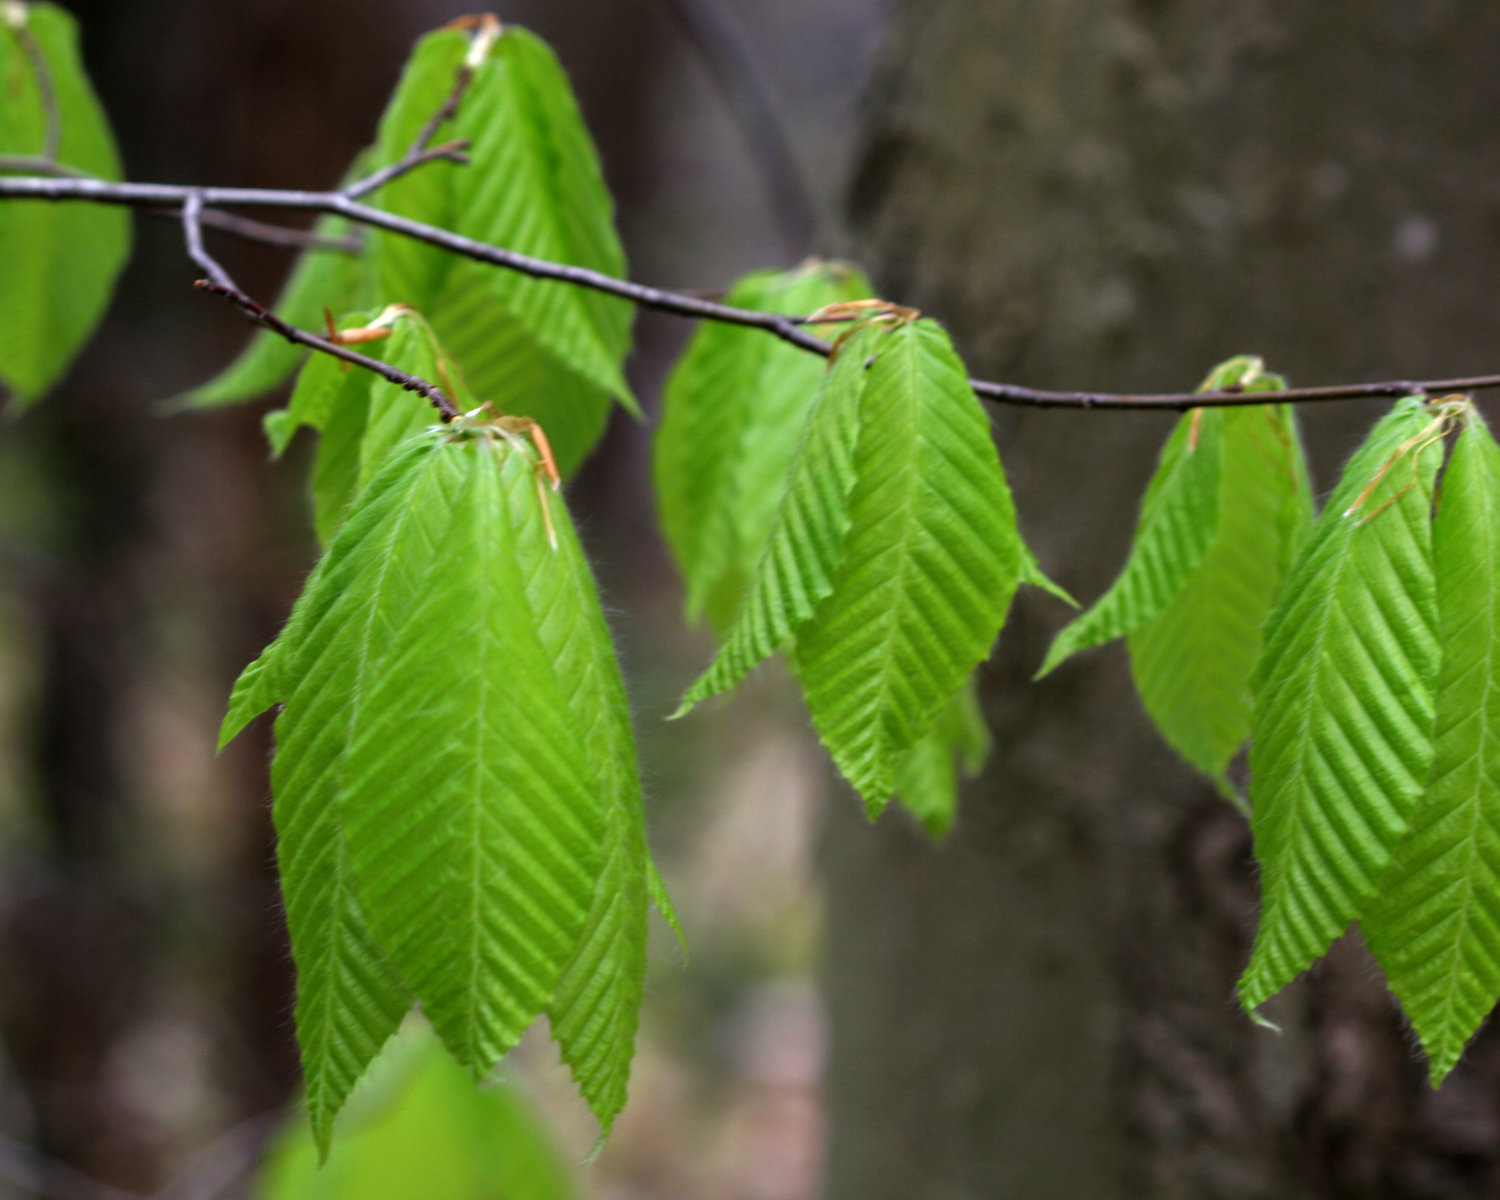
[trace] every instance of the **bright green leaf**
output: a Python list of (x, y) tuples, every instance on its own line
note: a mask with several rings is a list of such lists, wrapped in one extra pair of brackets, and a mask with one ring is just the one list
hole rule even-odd
[[(705, 613), (722, 633), (731, 624), (772, 526), (797, 447), (804, 414), (817, 394), (824, 367), (818, 358), (755, 329), (707, 321), (700, 326), (665, 386), (654, 450), (654, 478), (662, 526), (687, 584), (687, 613), (692, 621)], [(760, 271), (739, 280), (724, 301), (737, 307), (805, 316), (830, 304), (869, 297), (872, 291), (861, 273), (845, 264), (813, 261), (791, 271)]]
[(1216, 530), (1221, 466), (1221, 411), (1212, 408), (1193, 410), (1182, 417), (1162, 451), (1159, 465), (1145, 496), (1130, 555), (1119, 577), (1093, 606), (1062, 629), (1051, 647), (1037, 678), (1046, 675), (1075, 652), (1105, 643), (1140, 626), (1168, 605), (1203, 558)]
[[(35, 401), (59, 378), (102, 318), (130, 249), (130, 214), (119, 206), (11, 200), (0, 205), (0, 382), (11, 390), (17, 405)], [(79, 57), (75, 22), (66, 12), (50, 3), (26, 4), (26, 27), (42, 54), (52, 79), (61, 125), (57, 161), (88, 174), (118, 181), (121, 167), (107, 120), (89, 84)], [(46, 120), (34, 70), (16, 31), (6, 20), (0, 23), (0, 155), (36, 156), (45, 148)]]
[(1442, 455), (1440, 424), (1420, 396), (1399, 401), (1346, 466), (1338, 488), (1315, 523), (1265, 624), (1263, 656), (1251, 682), (1256, 691), (1250, 761), (1255, 849), (1262, 873), (1261, 917), (1252, 958), (1238, 988), (1246, 1009), (1257, 1007), (1321, 955), (1373, 897), (1425, 780), (1432, 755), (1433, 687), (1438, 666), (1437, 618), (1431, 551), (1430, 509), (1433, 478)]
[[(475, 72), (455, 120), (443, 123), (435, 139), (468, 138), (471, 166), (436, 161), (381, 188), (377, 201), (382, 208), (526, 254), (624, 277), (625, 260), (613, 227), (612, 206), (594, 150), (562, 70), (546, 46), (525, 30), (508, 26)], [(537, 419), (549, 433), (565, 470), (580, 461), (601, 432), (611, 394), (635, 409), (620, 367), (629, 345), (633, 306), (598, 292), (466, 261), (396, 234), (375, 235), (382, 300), (410, 304), (422, 311), (467, 373), (476, 396), (506, 413)], [(448, 94), (471, 41), (461, 30), (442, 30), (421, 39), (381, 123), (376, 162), (398, 159)], [(540, 388), (521, 386), (535, 378)]]
[(1261, 630), (1311, 517), (1311, 496), (1295, 420), (1290, 406), (1228, 408), (1222, 412), (1222, 456), (1216, 530), (1203, 558), (1168, 604), (1129, 635), (1133, 672), (1143, 703), (1167, 741), (1191, 764), (1212, 778), (1228, 797), (1239, 799), (1223, 773), (1232, 757), (1249, 737), (1253, 699), (1249, 681), (1261, 649)]
[[(389, 453), (416, 433), (438, 421), (438, 413), (425, 397), (371, 373), (367, 403), (367, 416), (360, 444), (356, 490), (362, 490), (379, 470)], [(439, 366), (439, 350), (430, 331), (416, 314), (407, 314), (396, 320), (390, 338), (380, 343), (382, 361), (399, 370), (442, 386), (444, 370)]]
[[(1013, 505), (985, 414), (944, 331), (930, 319), (902, 324), (879, 337), (862, 395), (847, 539), (835, 577), (813, 619), (796, 632), (798, 670), (813, 722), (837, 766), (876, 812), (892, 793), (897, 762), (927, 731), (976, 665), (988, 655), (1017, 587), (1023, 557)], [(852, 344), (844, 355), (867, 352)]]
[(977, 774), (989, 752), (991, 741), (972, 676), (939, 716), (932, 728), (905, 756), (897, 766), (895, 780), (897, 799), (915, 817), (933, 841), (942, 842), (951, 830), (957, 811), (958, 771), (970, 776)]
[(865, 362), (881, 336), (881, 329), (871, 324), (853, 332), (826, 371), (820, 389), (805, 418), (789, 480), (740, 615), (710, 669), (688, 690), (677, 716), (702, 699), (733, 687), (763, 659), (790, 644), (798, 629), (812, 617), (820, 602), (832, 591), (849, 525), (850, 492), (855, 482), (855, 451), (861, 425), (860, 403), (869, 373)]
[[(594, 763), (537, 626), (546, 615), (532, 610), (515, 532), (548, 519), (536, 487), (509, 486), (518, 475), (535, 485), (531, 455), (479, 430), (466, 437), (435, 430), (391, 458), (357, 502), (330, 550), (330, 561), (355, 560), (350, 592), (360, 597), (364, 581), (400, 574), (421, 584), (408, 603), (371, 631), (384, 649), (355, 706), (330, 665), (308, 675), (289, 699), (277, 726), (301, 721), (332, 692), (349, 709), (345, 733), (299, 765), (313, 780), (337, 770), (341, 813), (358, 891), (377, 938), (455, 1057), (481, 1078), (548, 1003), (584, 931), (610, 830)], [(399, 518), (378, 524), (391, 538), (366, 547), (372, 522), (360, 518), (381, 493), (382, 480), (420, 477)], [(347, 623), (330, 616), (304, 638), (338, 648)], [(564, 570), (560, 553), (531, 570)], [(567, 516), (546, 494), (554, 524)]]
[(277, 1137), (253, 1191), (260, 1200), (430, 1200), (472, 1200), (485, 1195), (510, 1200), (569, 1200), (576, 1194), (569, 1171), (543, 1124), (520, 1090), (496, 1081), (480, 1089), (451, 1061), (425, 1023), (414, 1017), (373, 1065), (340, 1121), (328, 1161), (320, 1166), (318, 1149), (306, 1122), (296, 1116)]
[[(570, 522), (560, 518), (553, 523), (554, 549), (546, 522), (531, 520), (516, 525), (516, 550), (544, 654), (549, 657), (601, 787), (607, 822), (604, 858), (578, 948), (562, 974), (547, 1009), (553, 1033), (581, 1091), (607, 1135), (615, 1117), (624, 1107), (646, 968), (648, 861), (640, 780), (627, 697), (591, 573)], [(511, 511), (526, 511), (537, 503), (538, 478), (535, 471), (507, 473)]]
[(1371, 908), (1360, 918), (1364, 933), (1426, 1049), (1434, 1087), (1450, 1072), (1468, 1041), (1500, 997), (1500, 452), (1478, 413), (1472, 413), (1444, 474), (1432, 532), (1442, 661), (1435, 697), (1435, 753), (1424, 792)]

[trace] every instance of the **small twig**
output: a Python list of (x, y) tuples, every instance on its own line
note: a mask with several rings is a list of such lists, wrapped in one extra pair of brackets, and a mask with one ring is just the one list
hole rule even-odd
[(345, 346), (290, 325), (239, 288), (223, 267), (204, 249), (200, 224), (205, 199), (201, 190), (190, 190), (183, 199), (181, 216), (188, 255), (209, 277), (195, 281), (196, 287), (231, 300), (254, 323), (275, 332), (293, 343), (306, 346), (375, 372), (392, 383), (423, 396), (438, 410), (444, 422), (451, 421), (461, 413), (441, 388), (417, 376), (409, 374), (381, 361), (355, 352)]
[(342, 194), (351, 199), (355, 199), (374, 191), (394, 179), (429, 162), (441, 159), (464, 165), (470, 164), (469, 156), (465, 152), (469, 144), (468, 139), (456, 139), (440, 145), (405, 155), (399, 160), (342, 190)]
[(436, 147), (429, 147), (429, 143), (444, 123), (453, 119), (473, 78), (477, 65), (500, 32), (498, 21), (487, 13), (473, 22), (470, 52), (458, 69), (453, 86), (442, 104), (424, 124), (402, 158), (341, 190), (347, 199), (356, 200), (411, 170), (437, 159), (444, 159), (466, 165), (470, 161), (464, 152), (468, 146), (468, 139), (457, 139)]
[(74, 178), (97, 178), (89, 173), (55, 161), (38, 156), (12, 155), (0, 155), (0, 172), (11, 171), (50, 176)]
[[(362, 253), (365, 248), (363, 240), (356, 235), (340, 238), (325, 237), (314, 232), (261, 222), (210, 208), (202, 208), (199, 219), (203, 226), (214, 228), (250, 241), (285, 248), (312, 249), (356, 255)], [(173, 220), (181, 220), (181, 210), (163, 210), (149, 210), (150, 215)]]
[(55, 162), (59, 151), (62, 133), (61, 116), (54, 81), (44, 54), (32, 31), (25, 22), (25, 7), (20, 9), (20, 20), (8, 12), (10, 26), (32, 69), (43, 110), (45, 124), (44, 143), (40, 156), (44, 161)]

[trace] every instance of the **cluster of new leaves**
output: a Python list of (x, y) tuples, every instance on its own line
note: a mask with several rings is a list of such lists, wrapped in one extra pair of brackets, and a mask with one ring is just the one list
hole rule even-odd
[[(989, 653), (1029, 557), (1016, 529), (1016, 513), (986, 417), (941, 326), (895, 309), (834, 301), (828, 313), (862, 318), (841, 339), (816, 391), (793, 374), (785, 389), (765, 389), (760, 362), (785, 351), (742, 345), (742, 333), (703, 329), (668, 389), (656, 467), (663, 520), (687, 574), (689, 605), (711, 602), (720, 623), (732, 599), (739, 602), (717, 658), (685, 697), (684, 708), (736, 684), (767, 655), (787, 650), (823, 745), (875, 817), (897, 789), (930, 830), (943, 832), (953, 816), (953, 753), (975, 766), (987, 749), (968, 675)], [(740, 286), (751, 304), (770, 291), (850, 286), (846, 269), (810, 267), (788, 279), (752, 278)], [(775, 417), (800, 430), (794, 447), (782, 429), (767, 430), (755, 408), (766, 392), (776, 396)]]
[[(565, 76), (548, 47), (524, 29), (467, 21), (421, 38), (380, 123), (377, 141), (351, 168), (350, 179), (400, 161), (453, 90), (461, 69), (469, 75), (455, 114), (432, 131), (433, 139), (467, 141), (470, 166), (439, 159), (401, 176), (373, 193), (372, 202), (386, 211), (528, 255), (624, 277), (625, 259), (613, 226), (613, 210), (594, 149)], [(303, 255), (276, 309), (292, 325), (317, 328), (325, 312), (375, 311), (396, 303), (420, 312), (452, 360), (462, 365), (461, 387), (504, 412), (526, 413), (545, 427), (562, 473), (569, 474), (599, 439), (613, 396), (635, 409), (622, 369), (633, 313), (628, 303), (587, 289), (564, 287), (487, 266), (397, 234), (373, 230), (363, 255), (321, 249)], [(200, 406), (249, 399), (274, 387), (295, 369), (303, 351), (265, 330), (227, 371), (191, 395)], [(318, 227), (331, 237), (349, 233), (342, 219), (329, 216)]]
[[(1076, 651), (1125, 634), (1140, 695), (1167, 741), (1236, 800), (1225, 770), (1247, 740), (1254, 849), (1262, 872), (1262, 913), (1252, 958), (1240, 984), (1241, 1000), (1252, 1011), (1312, 963), (1356, 920), (1427, 1051), (1433, 1083), (1441, 1082), (1500, 995), (1500, 559), (1500, 453), (1479, 414), (1463, 399), (1431, 403), (1419, 396), (1402, 400), (1371, 432), (1316, 521), (1293, 417), (1283, 406), (1191, 411), (1174, 430), (1148, 489), (1128, 563), (1107, 594), (1060, 633), (1042, 669), (1048, 671)], [(1283, 385), (1251, 358), (1224, 363), (1204, 386), (1275, 391)], [(1445, 437), (1459, 430), (1438, 495)]]
[[(727, 641), (725, 657), (689, 700), (730, 687), (760, 659), (782, 647), (792, 651), (818, 730), (834, 759), (877, 815), (894, 790), (935, 838), (950, 828), (956, 805), (955, 754), (971, 774), (983, 763), (990, 742), (967, 672), (987, 654), (1015, 586), (1020, 548), (1009, 493), (983, 417), (941, 329), (889, 313), (851, 331), (831, 367), (754, 330), (724, 325), (701, 327), (666, 386), (656, 443), (655, 478), (662, 525), (685, 576), (689, 619), (705, 614)], [(812, 262), (790, 272), (758, 272), (740, 281), (726, 299), (744, 308), (803, 314), (824, 311), (859, 316), (871, 290), (860, 272), (845, 264)], [(858, 682), (840, 683), (835, 670)]]
[[(277, 314), (444, 389), (468, 414), (443, 425), (417, 393), (328, 355), (302, 362), (289, 404), (265, 421), (276, 454), (305, 425), (319, 436), (311, 493), (323, 555), (282, 633), (237, 683), (222, 738), (279, 705), (272, 779), (280, 866), (298, 975), (297, 1018), (312, 1136), (325, 1149), (337, 1112), (416, 1002), (456, 1061), (481, 1079), (543, 1012), (604, 1131), (623, 1106), (644, 977), (647, 899), (671, 913), (647, 851), (629, 708), (593, 581), (557, 484), (596, 444), (613, 398), (635, 409), (622, 373), (632, 312), (617, 296), (501, 270), (382, 229), (353, 247), (308, 249), (293, 270)], [(1294, 416), (1257, 358), (1219, 366), (1203, 387), (1266, 393), (1266, 403), (1190, 410), (1164, 446), (1123, 572), (1106, 594), (1058, 635), (1042, 673), (1083, 649), (1126, 636), (1140, 696), (1167, 741), (1252, 817), (1264, 885), (1263, 917), (1240, 997), (1252, 1010), (1317, 958), (1356, 919), (1443, 1077), (1500, 993), (1500, 667), (1500, 451), (1468, 402), (1405, 398), (1374, 429), (1316, 519)], [(958, 771), (977, 771), (989, 746), (973, 683), (1022, 581), (1054, 591), (1024, 544), (989, 425), (945, 332), (933, 321), (876, 299), (856, 268), (812, 262), (743, 278), (727, 298), (736, 307), (808, 318), (837, 335), (827, 364), (757, 329), (722, 323), (701, 327), (666, 387), (654, 467), (663, 527), (686, 579), (688, 617), (708, 617), (723, 645), (682, 709), (737, 685), (764, 658), (783, 650), (829, 755), (875, 817), (895, 795), (936, 839), (953, 824)], [(557, 61), (527, 32), (478, 17), (421, 40), (369, 149), (350, 170), (385, 211), (531, 256), (622, 277), (625, 267), (594, 150)], [(55, 381), (96, 321), (127, 251), (128, 225), (109, 209), (12, 201), (0, 210), (0, 380), (25, 400)], [(0, 4), (0, 171), (115, 174), (116, 157), (59, 10)], [(233, 366), (188, 399), (207, 406), (259, 396), (298, 371), (300, 348), (263, 331)], [(1239, 795), (1232, 764), (1249, 742), (1249, 801)], [(435, 143), (467, 149), (467, 163), (425, 153)], [(325, 217), (320, 232), (347, 238), (343, 222)]]
[(323, 1139), (356, 1080), (416, 999), (454, 1057), (482, 1079), (543, 1010), (587, 1099), (606, 1127), (623, 1104), (643, 976), (648, 873), (637, 768), (624, 691), (593, 583), (565, 508), (546, 481), (542, 459), (503, 420), (467, 418), (413, 436), (388, 455), (357, 498), (278, 638), (240, 678), (223, 730), (226, 741), (257, 713), (280, 702), (272, 778), (282, 880), (298, 973), (297, 1021), (313, 1130)]

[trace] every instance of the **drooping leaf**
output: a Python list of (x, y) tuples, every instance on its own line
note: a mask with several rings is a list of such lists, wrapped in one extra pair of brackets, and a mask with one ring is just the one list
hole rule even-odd
[(1072, 654), (1122, 636), (1156, 615), (1177, 595), (1208, 549), (1217, 525), (1221, 463), (1221, 412), (1215, 408), (1193, 410), (1182, 417), (1163, 449), (1160, 462), (1145, 496), (1130, 555), (1119, 577), (1093, 606), (1064, 627), (1052, 644), (1037, 678), (1048, 674)]
[[(585, 1099), (607, 1135), (615, 1117), (624, 1107), (646, 968), (648, 859), (640, 781), (626, 694), (591, 573), (570, 522), (560, 520), (550, 530), (544, 521), (521, 522), (516, 529), (517, 553), (543, 651), (549, 656), (602, 790), (607, 826), (602, 865), (578, 947), (564, 970), (547, 1009), (553, 1033)], [(524, 511), (536, 502), (537, 476), (512, 472), (506, 477), (512, 511)]]
[(1079, 608), (1078, 603), (1072, 596), (1045, 573), (1030, 548), (1023, 539), (1021, 545), (1021, 557), (1020, 582), (1038, 587), (1074, 608)]
[[(661, 419), (654, 443), (654, 481), (663, 529), (687, 584), (687, 613), (692, 621), (705, 613), (721, 633), (731, 624), (771, 528), (797, 448), (803, 416), (817, 394), (825, 365), (816, 357), (758, 330), (708, 321), (699, 327), (664, 388)], [(846, 264), (812, 261), (792, 271), (758, 271), (739, 280), (724, 299), (727, 305), (804, 316), (830, 304), (864, 298), (872, 294), (862, 273)]]
[(1261, 629), (1312, 516), (1311, 494), (1291, 406), (1229, 408), (1222, 413), (1222, 456), (1216, 530), (1203, 558), (1168, 604), (1128, 635), (1133, 671), (1142, 702), (1167, 741), (1192, 765), (1212, 778), (1227, 796), (1239, 800), (1224, 774), (1227, 764), (1249, 737), (1252, 705), (1250, 678), (1261, 649)]
[(312, 1130), (326, 1151), (333, 1119), (359, 1076), (410, 1006), (411, 996), (375, 942), (353, 888), (339, 814), (350, 732), (386, 645), (381, 639), (394, 619), (414, 604), (422, 577), (398, 556), (415, 523), (440, 520), (420, 507), (433, 456), (419, 446), (405, 456), (412, 469), (392, 474), (367, 493), (360, 517), (315, 571), (283, 632), (237, 683), (220, 742), (232, 737), (254, 713), (281, 700), (288, 703), (276, 724), (277, 746), (272, 775), (280, 873), (298, 977), (297, 1022)]
[(946, 707), (926, 735), (903, 757), (896, 770), (895, 782), (897, 798), (936, 843), (943, 841), (951, 830), (957, 811), (958, 772), (973, 776), (981, 769), (992, 744), (979, 702), (972, 676)]
[(1319, 957), (1372, 899), (1423, 785), (1432, 756), (1432, 692), (1438, 665), (1437, 619), (1431, 553), (1430, 509), (1433, 478), (1442, 454), (1440, 423), (1419, 396), (1399, 401), (1349, 462), (1329, 503), (1313, 526), (1266, 623), (1261, 661), (1251, 681), (1256, 693), (1250, 761), (1255, 850), (1262, 872), (1261, 917), (1252, 958), (1238, 988), (1243, 1005), (1252, 1010)]
[[(613, 206), (595, 150), (566, 77), (551, 50), (528, 30), (508, 25), (479, 69), (454, 125), (455, 136), (470, 138), (473, 166), (455, 174), (457, 231), (534, 257), (591, 268), (624, 278), (626, 262), (613, 222)], [(548, 352), (600, 389), (635, 407), (620, 366), (630, 343), (633, 305), (594, 290), (533, 278), (516, 272), (495, 270), (486, 275), (498, 300)]]
[[(325, 308), (336, 314), (365, 308), (373, 303), (374, 284), (369, 256), (340, 250), (313, 248), (302, 250), (273, 309), (289, 325), (315, 332), (323, 331)], [(270, 330), (257, 330), (241, 354), (214, 378), (184, 395), (180, 402), (183, 407), (206, 408), (252, 400), (282, 385), (309, 353)], [(319, 219), (312, 232), (330, 241), (349, 237), (353, 228), (344, 218), (329, 214)]]
[[(548, 49), (525, 30), (508, 26), (478, 66), (455, 119), (442, 124), (434, 139), (468, 138), (471, 166), (434, 162), (383, 187), (375, 200), (382, 208), (519, 252), (623, 276), (625, 267), (598, 161), (564, 76)], [(580, 462), (602, 432), (611, 394), (635, 409), (621, 370), (633, 314), (630, 304), (575, 285), (543, 281), (463, 259), (397, 234), (375, 235), (381, 300), (411, 304), (424, 313), (467, 376), (474, 394), (501, 412), (534, 418), (546, 429), (564, 474)], [(376, 162), (392, 162), (401, 156), (450, 91), (472, 42), (464, 33), (449, 28), (420, 40), (380, 126)]]
[(1458, 439), (1444, 476), (1432, 533), (1442, 662), (1435, 695), (1435, 753), (1423, 794), (1371, 907), (1360, 919), (1364, 934), (1426, 1049), (1433, 1086), (1439, 1084), (1460, 1057), (1466, 1043), (1500, 998), (1500, 451), (1477, 412)]
[(855, 482), (855, 453), (860, 427), (860, 403), (869, 373), (865, 362), (883, 332), (870, 324), (853, 332), (827, 369), (821, 387), (804, 420), (800, 440), (787, 485), (741, 612), (709, 670), (688, 690), (677, 716), (701, 700), (733, 687), (762, 660), (787, 645), (832, 589), (849, 527), (850, 492)]
[[(0, 379), (18, 406), (35, 401), (60, 377), (102, 317), (129, 252), (131, 233), (129, 212), (117, 206), (8, 199), (0, 208)], [(0, 19), (0, 155), (37, 156), (45, 149), (47, 121), (37, 75), (20, 39), (29, 35), (43, 58), (52, 81), (61, 126), (56, 161), (80, 172), (118, 181), (120, 162), (105, 116), (89, 84), (79, 57), (75, 22), (66, 12), (49, 2), (19, 5), (25, 28), (19, 31), (10, 19)]]
[(566, 1165), (537, 1114), (519, 1090), (499, 1080), (479, 1090), (449, 1058), (425, 1023), (414, 1017), (374, 1064), (341, 1119), (328, 1159), (323, 1163), (307, 1122), (295, 1115), (276, 1138), (253, 1190), (259, 1200), (404, 1200), (419, 1195), (425, 1200), (469, 1200), (490, 1195), (508, 1200), (570, 1200), (576, 1193)]
[[(509, 486), (518, 473), (535, 484), (531, 456), (482, 432), (465, 438), (437, 430), (410, 443), (426, 454), (414, 467), (407, 450), (392, 456), (359, 500), (329, 553), (332, 560), (355, 552), (361, 516), (384, 478), (420, 470), (425, 486), (411, 497), (403, 525), (387, 553), (390, 569), (422, 578), (421, 591), (379, 631), (386, 650), (349, 721), (341, 760), (327, 754), (308, 758), (309, 772), (341, 771), (340, 808), (358, 892), (378, 941), (415, 991), (449, 1051), (479, 1078), (488, 1072), (550, 1000), (585, 930), (608, 839), (609, 821), (595, 767), (550, 655), (542, 644), (517, 549), (515, 530), (537, 524), (566, 521), (566, 511), (531, 487)], [(300, 692), (307, 689), (309, 703), (325, 694), (326, 680), (312, 675), (293, 693), (277, 725), (300, 718)]]
[(902, 324), (880, 336), (862, 395), (847, 539), (831, 588), (810, 622), (796, 632), (798, 669), (813, 722), (837, 766), (876, 813), (889, 800), (898, 761), (927, 731), (973, 669), (990, 651), (1018, 584), (1022, 554), (1012, 501), (984, 412), (967, 382), (967, 374), (940, 326), (926, 319)]
[[(413, 991), (454, 1056), (477, 1076), (483, 1076), (549, 1001), (581, 944), (604, 865), (611, 819), (594, 753), (584, 753), (582, 648), (555, 640), (586, 625), (565, 607), (581, 598), (566, 554), (551, 551), (546, 528), (571, 537), (565, 508), (539, 487), (532, 454), (488, 424), (458, 423), (424, 432), (393, 453), (359, 497), (279, 638), (238, 689), (230, 720), (241, 724), (254, 704), (283, 699), (272, 777), (289, 920), (299, 967), (299, 1023), (309, 1080), (327, 1074), (329, 1118), (379, 1043), (356, 1034), (367, 1011), (388, 1020), (391, 1010), (370, 1000), (368, 974), (348, 966), (352, 934), (341, 943), (346, 959), (326, 965), (327, 981), (316, 978), (330, 934), (360, 917), (395, 974)], [(357, 902), (352, 914), (341, 912), (328, 895), (340, 887)], [(334, 1036), (321, 1039), (310, 1007), (320, 1005)], [(599, 684), (593, 694), (612, 704), (618, 700)]]

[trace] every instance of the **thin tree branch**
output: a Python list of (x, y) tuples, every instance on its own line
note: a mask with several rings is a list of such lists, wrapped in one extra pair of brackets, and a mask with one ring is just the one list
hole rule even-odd
[(342, 194), (351, 200), (356, 200), (413, 169), (440, 158), (466, 165), (470, 159), (462, 152), (468, 148), (468, 139), (458, 139), (430, 149), (429, 144), (443, 123), (454, 118), (478, 66), (501, 31), (498, 20), (491, 13), (475, 18), (464, 18), (454, 24), (471, 30), (471, 48), (456, 73), (454, 85), (442, 104), (425, 123), (404, 155), (397, 161), (342, 189)]
[(25, 7), (6, 5), (5, 16), (32, 69), (43, 110), (45, 127), (43, 148), (39, 157), (48, 162), (55, 162), (60, 146), (62, 131), (61, 117), (54, 80), (44, 54), (33, 33), (27, 24)]
[(802, 171), (791, 148), (770, 86), (764, 77), (733, 9), (723, 0), (663, 0), (700, 55), (739, 128), (769, 194), (772, 215), (785, 248), (795, 257), (804, 254), (815, 232), (816, 215)]
[[(119, 183), (95, 179), (0, 177), (0, 197), (107, 203), (137, 207), (186, 206), (189, 196), (198, 195), (200, 207), (251, 207), (326, 212), (445, 248), (459, 255), (536, 277), (583, 286), (674, 315), (759, 328), (799, 348), (827, 357), (832, 345), (801, 328), (801, 318), (732, 307), (693, 295), (650, 287), (584, 268), (529, 257), (349, 200), (339, 192), (328, 192)], [(1192, 408), (1391, 397), (1500, 388), (1500, 374), (1429, 380), (1399, 380), (1290, 389), (1272, 394), (1229, 391), (1133, 394), (1047, 390), (971, 379), (976, 394), (995, 403), (1048, 408), (1155, 410), (1185, 411)], [(439, 390), (419, 381), (405, 383), (387, 366), (287, 325), (233, 287), (219, 292), (237, 301), (253, 320), (293, 340), (378, 371), (390, 380), (428, 396), (449, 418), (457, 412)]]
[[(362, 253), (365, 247), (362, 239), (356, 235), (340, 238), (325, 237), (314, 232), (261, 222), (210, 208), (203, 208), (199, 218), (201, 224), (253, 242), (284, 248), (313, 249), (356, 255)], [(178, 221), (182, 216), (181, 210), (149, 210), (150, 215)]]
[(306, 346), (375, 372), (392, 383), (423, 396), (436, 408), (445, 423), (461, 414), (449, 397), (435, 384), (329, 340), (290, 325), (239, 288), (223, 267), (204, 250), (200, 221), (204, 203), (203, 190), (189, 190), (183, 201), (181, 215), (188, 255), (208, 276), (195, 282), (199, 289), (228, 298), (254, 323), (271, 330), (293, 343)]
[(466, 166), (471, 162), (466, 152), (469, 144), (468, 139), (456, 139), (443, 144), (405, 155), (399, 160), (342, 190), (342, 194), (351, 199), (356, 199), (376, 190), (392, 180), (432, 161), (442, 159)]
[(8, 171), (23, 172), (34, 175), (44, 175), (75, 178), (95, 178), (89, 173), (40, 156), (12, 155), (0, 155), (0, 172)]

